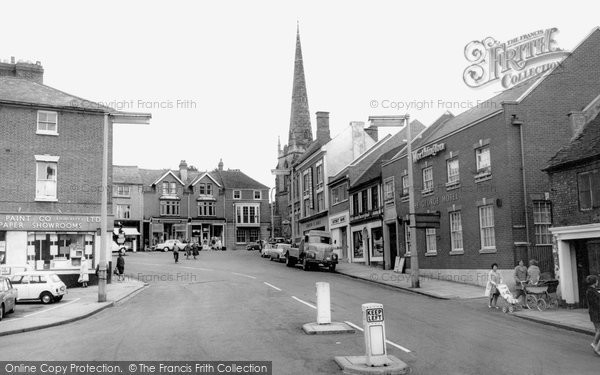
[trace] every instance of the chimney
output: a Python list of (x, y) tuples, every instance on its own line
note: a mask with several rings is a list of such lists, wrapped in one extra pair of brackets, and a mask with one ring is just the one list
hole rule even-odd
[(366, 151), (365, 138), (366, 133), (364, 127), (365, 123), (358, 121), (352, 121), (350, 123), (352, 134), (353, 159), (359, 156)]
[(224, 164), (222, 160), (222, 158), (221, 158), (218, 164), (218, 167), (219, 171), (223, 171)]
[(568, 114), (570, 119), (571, 135), (572, 133), (571, 140), (575, 139), (582, 131), (586, 123), (585, 116), (584, 112), (580, 111), (573, 111)]
[(376, 142), (378, 141), (378, 137), (379, 129), (378, 127), (371, 123), (371, 125), (363, 130)]
[(181, 160), (179, 167), (179, 171), (180, 179), (185, 183), (187, 182), (188, 176), (188, 166), (185, 160)]
[(44, 70), (40, 62), (38, 61), (35, 63), (21, 61), (15, 62), (15, 58), (11, 57), (10, 63), (6, 62), (0, 62), (0, 76), (4, 76), (22, 78), (30, 80), (43, 85), (43, 76)]
[(329, 125), (329, 112), (325, 112), (319, 111), (321, 112), (316, 112), (317, 124), (317, 133), (316, 138), (324, 144), (331, 140)]

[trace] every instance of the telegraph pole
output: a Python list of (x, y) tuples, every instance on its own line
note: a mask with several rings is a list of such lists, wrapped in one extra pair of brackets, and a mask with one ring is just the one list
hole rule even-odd
[(412, 139), (411, 128), (408, 114), (404, 116), (407, 129), (407, 153), (409, 196), (409, 225), (410, 241), (411, 277), (411, 288), (420, 288), (419, 273), (418, 254), (416, 246), (416, 220), (415, 213), (416, 209), (415, 205), (414, 188), (413, 163), (412, 150)]

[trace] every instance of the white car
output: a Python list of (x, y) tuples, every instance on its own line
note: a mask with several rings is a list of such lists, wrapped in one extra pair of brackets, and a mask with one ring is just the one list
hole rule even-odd
[(182, 251), (185, 247), (186, 245), (179, 240), (172, 239), (166, 241), (162, 243), (160, 243), (155, 246), (155, 250), (161, 250), (165, 252), (173, 250), (175, 245), (177, 245), (178, 249), (178, 250)]
[(54, 302), (59, 302), (67, 292), (66, 286), (56, 274), (44, 272), (25, 272), (12, 275), (10, 279), (13, 286), (18, 292), (17, 301), (34, 300), (40, 300), (42, 303), (47, 304)]

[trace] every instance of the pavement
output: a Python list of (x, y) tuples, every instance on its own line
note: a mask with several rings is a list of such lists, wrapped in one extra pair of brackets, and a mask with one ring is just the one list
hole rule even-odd
[(107, 285), (107, 302), (98, 302), (98, 285), (85, 288), (70, 288), (60, 302), (45, 305), (37, 302), (18, 303), (15, 308), (15, 312), (7, 315), (0, 323), (0, 336), (3, 336), (51, 327), (69, 323), (88, 317), (114, 305), (133, 295), (144, 288), (147, 284), (129, 277), (125, 281), (119, 282), (115, 281)]
[[(393, 271), (354, 263), (339, 263), (336, 269), (338, 273), (354, 278), (363, 280), (439, 299), (452, 300), (481, 299), (482, 303), (487, 303), (487, 297), (483, 296), (484, 291), (482, 287), (429, 277), (420, 277), (420, 288), (411, 288), (411, 274), (397, 273)], [(589, 318), (588, 309), (572, 309), (560, 308), (556, 310), (546, 310), (542, 311), (525, 309), (513, 312), (514, 316), (531, 321), (577, 332), (593, 335), (595, 334), (594, 327)]]

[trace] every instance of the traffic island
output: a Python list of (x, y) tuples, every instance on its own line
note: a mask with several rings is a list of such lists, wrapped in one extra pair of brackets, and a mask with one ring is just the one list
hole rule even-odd
[(339, 356), (333, 357), (335, 361), (345, 374), (372, 374), (395, 375), (407, 374), (410, 370), (407, 364), (392, 355), (387, 355), (387, 362), (381, 366), (371, 366), (367, 365), (367, 356)]
[(302, 330), (307, 334), (336, 334), (351, 333), (355, 333), (355, 330), (345, 323), (341, 322), (333, 322), (326, 324), (320, 324), (316, 322), (312, 323), (308, 323), (303, 325)]

